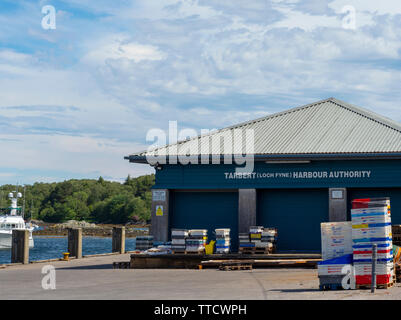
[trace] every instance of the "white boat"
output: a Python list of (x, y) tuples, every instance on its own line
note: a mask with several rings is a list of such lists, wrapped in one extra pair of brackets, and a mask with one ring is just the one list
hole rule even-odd
[(34, 242), (32, 234), (33, 226), (29, 223), (25, 223), (25, 222), (21, 213), (21, 207), (18, 207), (17, 204), (18, 198), (22, 197), (21, 193), (16, 192), (16, 197), (12, 191), (8, 195), (11, 201), (11, 207), (7, 209), (5, 214), (0, 216), (0, 250), (10, 249), (12, 245), (12, 230), (29, 230), (29, 248), (34, 248)]

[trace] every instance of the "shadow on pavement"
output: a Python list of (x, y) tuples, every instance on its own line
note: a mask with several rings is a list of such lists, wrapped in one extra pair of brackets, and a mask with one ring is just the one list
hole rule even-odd
[(113, 265), (111, 264), (98, 264), (100, 265), (95, 265), (77, 266), (65, 267), (57, 268), (57, 270), (95, 270), (113, 269)]
[(268, 291), (271, 291), (287, 293), (293, 293), (300, 292), (298, 293), (307, 292), (321, 292), (321, 290), (317, 288), (315, 289), (272, 289)]

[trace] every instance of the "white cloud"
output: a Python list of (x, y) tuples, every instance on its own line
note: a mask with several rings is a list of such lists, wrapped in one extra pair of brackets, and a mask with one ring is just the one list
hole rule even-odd
[(306, 31), (311, 31), (317, 28), (325, 27), (334, 28), (342, 28), (342, 19), (338, 16), (316, 15), (309, 14), (299, 11), (295, 10), (290, 6), (288, 6), (288, 2), (286, 1), (284, 6), (282, 1), (277, 5), (273, 6), (273, 8), (283, 14), (286, 17), (270, 26), (270, 29), (279, 28), (299, 28)]
[(166, 58), (166, 54), (160, 51), (157, 47), (150, 45), (146, 45), (133, 42), (127, 42), (129, 41), (127, 36), (116, 34), (101, 40), (100, 43), (91, 43), (91, 50), (83, 57), (82, 62), (92, 64), (100, 64), (104, 63), (109, 59), (124, 59), (133, 60), (134, 62), (138, 62), (146, 60), (162, 60)]
[[(34, 27), (36, 17), (29, 16), (34, 6), (26, 4), (28, 29), (20, 21), (13, 22), (14, 17), (0, 17), (7, 30), (0, 32), (0, 41), (14, 39), (20, 45), (0, 50), (0, 121), (4, 138), (19, 140), (14, 144), (7, 140), (0, 140), (1, 146), (10, 151), (22, 169), (29, 158), (29, 168), (65, 170), (79, 174), (94, 172), (120, 179), (134, 167), (121, 157), (146, 148), (145, 139), (147, 130), (154, 127), (165, 128), (170, 120), (177, 120), (181, 126), (197, 128), (218, 128), (259, 117), (289, 107), (332, 96), (336, 96), (400, 120), (401, 114), (398, 107), (401, 70), (398, 65), (401, 49), (401, 25), (397, 17), (401, 8), (395, 1), (329, 1), (317, 7), (306, 1), (192, 1), (126, 1), (116, 4), (105, 1), (72, 0), (59, 16), (58, 30), (51, 34)], [(343, 5), (354, 5), (357, 12), (357, 30), (342, 29)], [(99, 16), (86, 19), (73, 14), (73, 6)], [(9, 159), (0, 159), (0, 167), (12, 168)], [(30, 50), (19, 50), (22, 42)]]
[(368, 12), (372, 14), (381, 14), (379, 15), (388, 14), (393, 15), (397, 14), (401, 14), (401, 9), (399, 1), (395, 0), (386, 0), (382, 1), (368, 0), (335, 0), (330, 2), (329, 6), (334, 9), (338, 12), (342, 12), (341, 11), (343, 7), (349, 5), (354, 6), (357, 11), (364, 11)]
[(128, 172), (132, 172), (127, 161), (122, 158), (130, 154), (135, 150), (141, 150), (146, 149), (146, 145), (140, 145), (134, 142), (125, 142), (125, 143), (110, 139), (104, 139), (86, 136), (46, 135), (21, 135), (0, 134), (0, 139), (2, 147), (8, 150), (8, 155), (1, 160), (1, 168), (20, 168), (26, 170), (30, 170), (34, 169), (43, 171), (47, 170), (71, 172), (82, 175), (96, 173), (98, 172), (105, 176), (115, 177), (117, 179), (127, 176)]
[(5, 61), (13, 63), (22, 63), (26, 62), (31, 58), (30, 55), (29, 55), (22, 53), (17, 52), (13, 50), (7, 49), (5, 49), (0, 51), (0, 61)]

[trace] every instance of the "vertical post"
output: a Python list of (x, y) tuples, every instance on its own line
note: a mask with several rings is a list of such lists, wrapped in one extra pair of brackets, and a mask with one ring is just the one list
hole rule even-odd
[(68, 252), (71, 254), (69, 255), (78, 259), (82, 258), (82, 228), (69, 228), (68, 231)]
[(238, 189), (238, 209), (239, 207), (238, 216), (238, 233), (249, 233), (249, 227), (256, 225), (257, 221), (256, 216), (257, 216), (256, 207), (257, 196), (256, 193), (256, 189)]
[(169, 238), (169, 207), (170, 193), (168, 189), (153, 189), (152, 192), (151, 217), (151, 233), (154, 237), (154, 241), (159, 242), (167, 242)]
[(112, 240), (112, 252), (118, 252), (122, 254), (126, 253), (125, 252), (125, 227), (113, 227)]
[(372, 264), (371, 287), (371, 293), (374, 293), (376, 288), (376, 269), (377, 251), (377, 244), (373, 244), (372, 251)]
[[(238, 192), (238, 233), (249, 233), (249, 227), (257, 225), (257, 193), (256, 189), (239, 189)], [(237, 242), (235, 246), (233, 246), (233, 240), (231, 245), (235, 248), (239, 248), (239, 240), (237, 235)]]
[(29, 231), (27, 230), (12, 230), (12, 239), (11, 262), (14, 263), (19, 263), (28, 264), (29, 262)]

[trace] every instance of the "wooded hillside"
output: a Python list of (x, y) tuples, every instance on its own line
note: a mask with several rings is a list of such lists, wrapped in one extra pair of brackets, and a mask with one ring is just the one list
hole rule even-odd
[[(48, 222), (63, 222), (69, 220), (84, 220), (89, 222), (102, 223), (112, 223), (121, 224), (131, 221), (135, 222), (146, 221), (150, 219), (151, 197), (151, 193), (150, 189), (154, 183), (155, 175), (147, 175), (132, 179), (129, 175), (123, 184), (116, 182), (106, 181), (101, 177), (97, 180), (91, 180), (87, 179), (79, 180), (69, 180), (57, 183), (37, 183), (25, 186), (25, 218), (39, 219)], [(4, 185), (0, 187), (0, 208), (8, 207), (11, 204), (7, 197), (8, 193), (15, 190), (15, 186), (9, 185)], [(23, 198), (18, 203), (19, 207), (23, 205)], [(23, 187), (19, 186), (19, 192), (23, 193)]]

